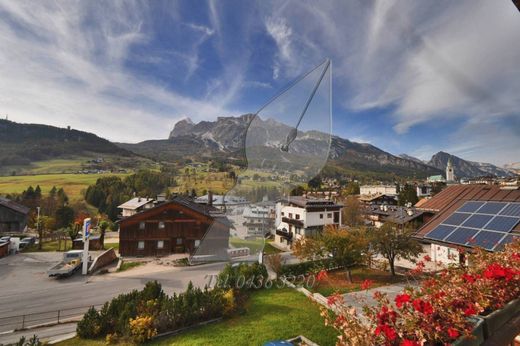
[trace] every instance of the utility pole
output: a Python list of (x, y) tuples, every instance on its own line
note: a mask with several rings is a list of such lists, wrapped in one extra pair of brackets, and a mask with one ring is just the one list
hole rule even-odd
[(89, 243), (89, 239), (91, 223), (91, 219), (89, 218), (85, 218), (83, 224), (83, 241), (84, 245), (82, 261), (82, 273), (83, 275), (87, 275), (88, 269), (88, 259)]

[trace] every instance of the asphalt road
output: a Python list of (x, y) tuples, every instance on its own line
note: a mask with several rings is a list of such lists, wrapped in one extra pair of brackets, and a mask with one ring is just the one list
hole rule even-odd
[(59, 280), (47, 277), (45, 273), (49, 267), (60, 259), (61, 254), (39, 253), (19, 254), (0, 259), (0, 333), (14, 328), (6, 323), (17, 324), (21, 322), (12, 316), (27, 314), (37, 314), (25, 320), (34, 320), (32, 324), (46, 323), (46, 319), (50, 319), (56, 314), (44, 312), (63, 310), (62, 314), (71, 317), (82, 314), (82, 310), (72, 308), (100, 305), (121, 293), (142, 288), (147, 281), (156, 280), (162, 284), (164, 291), (168, 294), (184, 291), (191, 280), (196, 286), (203, 287), (208, 283), (207, 275), (216, 274), (224, 267), (225, 263), (220, 263), (189, 267), (166, 267), (147, 265), (124, 272), (90, 277), (83, 277), (79, 273), (70, 278)]

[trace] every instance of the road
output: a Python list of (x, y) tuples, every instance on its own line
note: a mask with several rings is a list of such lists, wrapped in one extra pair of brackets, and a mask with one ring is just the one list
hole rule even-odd
[[(60, 258), (61, 254), (39, 253), (19, 254), (0, 259), (0, 325), (0, 333), (14, 328), (6, 323), (19, 323), (16, 319), (7, 317), (18, 315), (41, 313), (45, 312), (70, 309), (67, 313), (71, 316), (82, 312), (71, 308), (100, 305), (121, 293), (128, 292), (134, 289), (141, 289), (147, 281), (156, 280), (162, 284), (164, 291), (168, 294), (184, 291), (191, 280), (196, 286), (203, 287), (208, 283), (207, 275), (217, 274), (224, 267), (225, 263), (219, 263), (188, 267), (171, 267), (149, 264), (119, 273), (113, 273), (90, 277), (84, 277), (78, 274), (68, 279), (60, 280), (49, 278), (45, 275), (45, 271)], [(36, 319), (44, 322), (56, 314), (38, 314)]]

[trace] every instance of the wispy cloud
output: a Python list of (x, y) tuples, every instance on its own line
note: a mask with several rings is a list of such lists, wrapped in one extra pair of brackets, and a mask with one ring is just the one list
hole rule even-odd
[(125, 66), (129, 50), (134, 46), (145, 43), (152, 33), (146, 31), (143, 24), (150, 9), (146, 5), (132, 2), (113, 2), (94, 5), (90, 2), (0, 2), (0, 15), (5, 19), (0, 22), (0, 46), (10, 48), (0, 50), (0, 92), (3, 96), (0, 102), (0, 112), (10, 114), (11, 119), (24, 122), (47, 123), (60, 126), (70, 125), (82, 129), (89, 129), (105, 137), (121, 141), (136, 141), (145, 139), (166, 137), (169, 129), (177, 119), (186, 113), (197, 119), (211, 118), (224, 113), (233, 113), (224, 102), (217, 103), (192, 98), (172, 91), (157, 83), (129, 72)]

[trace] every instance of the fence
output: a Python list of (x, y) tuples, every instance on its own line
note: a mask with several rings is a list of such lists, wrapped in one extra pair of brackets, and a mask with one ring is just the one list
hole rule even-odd
[(101, 308), (102, 304), (100, 305), (96, 305), (77, 307), (65, 309), (43, 312), (11, 316), (4, 317), (0, 317), (0, 334), (16, 330), (20, 330), (42, 326), (77, 321), (79, 321), (89, 308), (93, 307), (97, 309)]

